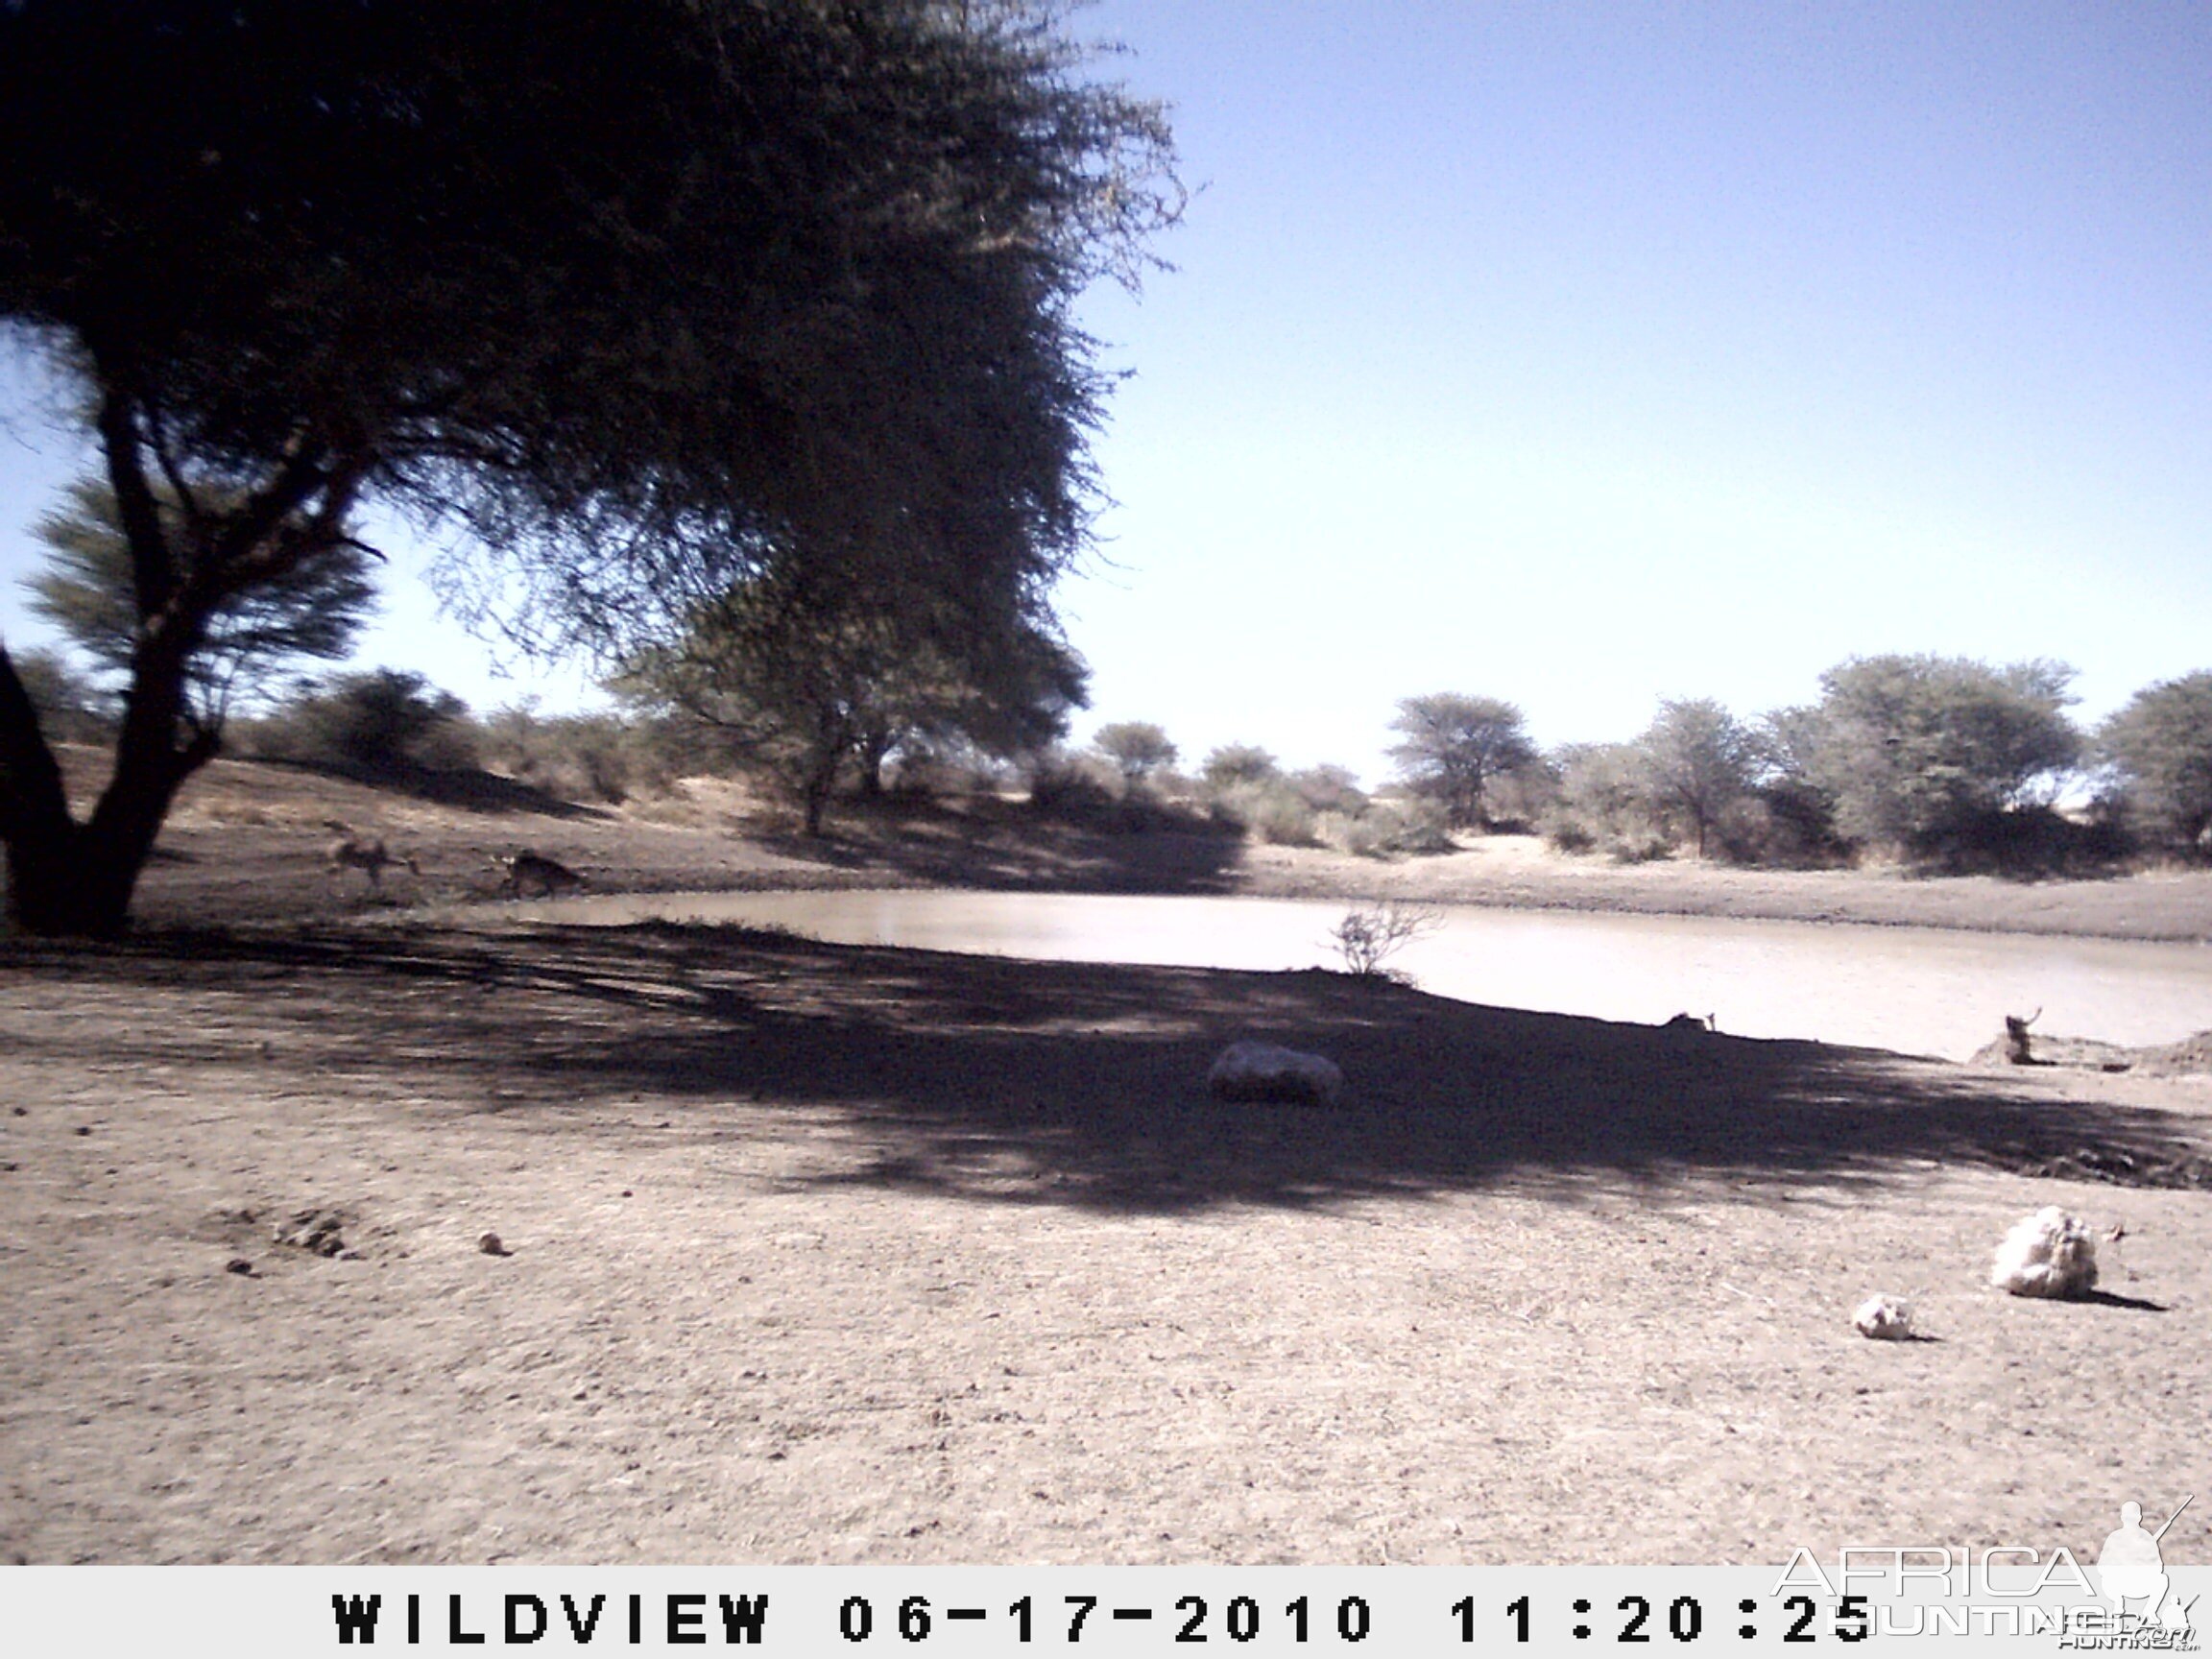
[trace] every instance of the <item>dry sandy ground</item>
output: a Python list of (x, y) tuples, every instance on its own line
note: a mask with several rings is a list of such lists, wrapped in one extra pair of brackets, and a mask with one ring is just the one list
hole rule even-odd
[[(432, 928), (334, 890), (317, 863), (325, 810), (414, 837), (437, 897), (491, 884), (482, 853), (536, 844), (589, 866), (600, 884), (878, 879), (1134, 885), (1143, 860), (1111, 848), (931, 820), (814, 851), (733, 842), (711, 824), (466, 813), (227, 767), (184, 812), (147, 890), (152, 926), (127, 947), (0, 946), (0, 1558), (57, 1561), (1779, 1562), (1796, 1545), (2063, 1543), (2088, 1557), (2128, 1499), (2157, 1514), (2212, 1484), (2212, 1193), (2027, 1174), (2048, 1167), (2154, 1169), (2212, 1146), (2212, 1083), (2056, 1069), (1974, 1070), (1855, 1051), (1484, 1009), (1330, 975), (1085, 968), (849, 949), (721, 929)], [(1988, 1253), (2013, 1218), (2050, 1202), (2125, 1231), (2097, 1301), (2027, 1303), (1986, 1285)], [(1350, 1078), (1339, 1111), (1213, 1104), (1202, 1085), (1212, 1053), (1246, 1034), (1323, 1048)], [(1156, 853), (1191, 891), (1322, 878), (1327, 854), (1279, 865), (1230, 847)], [(1910, 1296), (1924, 1341), (1868, 1343), (1847, 1322), (1870, 1291)], [(2104, 932), (2206, 902), (2191, 878), (2156, 904), (2104, 883)], [(2170, 1562), (2210, 1559), (2201, 1499), (2165, 1539)], [(337, 1220), (335, 1256), (272, 1238), (307, 1212)], [(1981, 923), (2012, 926), (2039, 894), (1992, 888)], [(1821, 890), (1886, 904), (1881, 878), (1832, 877)], [(1565, 871), (1575, 903), (1624, 875)]]

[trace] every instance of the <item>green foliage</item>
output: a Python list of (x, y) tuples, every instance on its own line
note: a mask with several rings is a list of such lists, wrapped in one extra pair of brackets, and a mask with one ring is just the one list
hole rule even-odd
[(1094, 819), (1118, 806), (1124, 800), (1128, 785), (1121, 771), (1105, 757), (1094, 754), (1070, 754), (1055, 748), (1033, 758), (1028, 771), (1028, 789), (1031, 805), (1045, 814), (1074, 820)]
[(497, 709), (480, 723), (475, 749), (483, 765), (565, 800), (596, 800), (618, 805), (641, 790), (667, 790), (679, 776), (707, 769), (708, 758), (674, 722), (647, 714), (600, 713), (544, 716), (529, 703)]
[(1663, 700), (1656, 719), (1635, 742), (1647, 804), (1656, 817), (1673, 824), (1687, 824), (1698, 858), (1706, 856), (1711, 833), (1733, 809), (1750, 798), (1762, 751), (1753, 734), (1715, 700)]
[(2004, 831), (1994, 821), (2009, 809), (2043, 804), (2056, 778), (2080, 761), (2082, 742), (2064, 713), (2072, 669), (2041, 660), (1996, 667), (1969, 659), (1893, 655), (1852, 660), (1822, 676), (1823, 699), (1810, 716), (1798, 716), (1806, 775), (1834, 801), (1837, 831), (1853, 842), (1916, 856), (1947, 856)]
[(1322, 814), (1316, 822), (1316, 833), (1329, 844), (1357, 856), (1381, 858), (1400, 854), (1435, 855), (1455, 852), (1445, 809), (1438, 804), (1412, 796), (1370, 802), (1359, 812), (1334, 811)]
[(1674, 845), (1652, 791), (1650, 773), (1640, 747), (1629, 743), (1565, 746), (1555, 757), (1560, 772), (1559, 789), (1543, 821), (1543, 831), (1550, 843), (1566, 852), (1601, 851), (1623, 861), (1643, 861), (1661, 856)]
[(1134, 785), (1172, 767), (1180, 753), (1162, 727), (1150, 722), (1124, 722), (1107, 723), (1093, 735), (1092, 747), (1115, 765), (1126, 782)]
[(1493, 778), (1537, 759), (1536, 748), (1526, 733), (1522, 712), (1516, 706), (1497, 699), (1443, 693), (1402, 699), (1390, 728), (1404, 736), (1389, 752), (1407, 789), (1442, 805), (1453, 828), (1484, 828), (1490, 822), (1484, 794)]
[(36, 650), (12, 655), (13, 668), (50, 740), (79, 743), (98, 742), (113, 734), (113, 700), (56, 652)]
[(1286, 781), (1314, 812), (1357, 815), (1366, 809), (1369, 798), (1358, 788), (1356, 776), (1349, 768), (1334, 763), (1325, 763), (1292, 774)]
[(1274, 756), (1260, 746), (1245, 744), (1230, 744), (1215, 748), (1206, 757), (1200, 769), (1201, 780), (1209, 788), (1220, 790), (1240, 784), (1262, 784), (1276, 780), (1282, 775)]
[[(329, 537), (313, 537), (302, 522), (284, 528), (313, 542), (268, 577), (211, 605), (186, 670), (201, 720), (217, 725), (233, 697), (261, 702), (274, 690), (291, 662), (302, 657), (335, 661), (348, 656), (375, 601), (368, 571), (374, 556), (336, 526)], [(68, 505), (41, 517), (32, 533), (51, 550), (49, 567), (27, 580), (32, 610), (53, 623), (105, 671), (128, 679), (143, 616), (132, 556), (111, 486), (86, 478), (68, 487)], [(220, 524), (240, 508), (236, 499), (222, 495), (191, 505), (173, 486), (154, 491), (155, 506), (167, 541), (190, 564), (209, 520)]]
[(1270, 844), (1300, 847), (1319, 845), (1318, 816), (1299, 793), (1280, 778), (1233, 781), (1210, 790), (1206, 805), (1214, 822), (1250, 834)]
[[(1008, 615), (1043, 625), (1043, 596), (1088, 544), (1097, 496), (1089, 449), (1110, 382), (1072, 308), (1099, 276), (1132, 282), (1180, 204), (1164, 112), (1098, 78), (1048, 0), (656, 0), (544, 7), (534, 0), (375, 0), (372, 3), (12, 0), (0, 12), (0, 315), (74, 376), (105, 456), (130, 551), (139, 640), (111, 785), (90, 822), (78, 826), (35, 720), (0, 658), (0, 809), (16, 919), (40, 931), (115, 931), (176, 786), (217, 749), (188, 709), (187, 670), (211, 616), (336, 542), (362, 498), (465, 533), (446, 593), (536, 645), (583, 645), (622, 662), (768, 567), (802, 562), (823, 585), (895, 617), (915, 603), (942, 604), (976, 646), (1005, 637)], [(155, 479), (202, 510), (188, 537), (163, 524)]]
[(801, 805), (808, 834), (820, 832), (828, 804), (843, 777), (854, 776), (865, 793), (880, 793), (884, 762), (903, 752), (925, 754), (932, 744), (960, 743), (986, 754), (1011, 757), (1046, 747), (1066, 730), (1068, 713), (1085, 699), (1087, 675), (1079, 658), (1040, 625), (1016, 616), (1002, 620), (1003, 634), (986, 643), (921, 605), (886, 613), (863, 595), (823, 589), (800, 567), (737, 585), (712, 604), (699, 606), (681, 639), (638, 652), (618, 683), (627, 695), (651, 707), (676, 709), (715, 729), (735, 754), (766, 769)]
[(380, 668), (343, 675), (277, 708), (252, 729), (254, 747), (265, 755), (377, 778), (418, 770), (460, 770), (473, 767), (478, 760), (465, 703), (412, 671)]
[(1194, 809), (1189, 803), (1165, 797), (1149, 781), (1130, 781), (1116, 763), (1095, 750), (1073, 754), (1056, 748), (1033, 757), (1028, 766), (1031, 808), (1040, 815), (1092, 830), (1120, 834), (1159, 831), (1200, 832), (1231, 828)]
[(2212, 837), (2212, 672), (2200, 671), (2143, 689), (2104, 723), (2098, 735), (2098, 753), (2119, 775), (2128, 815), (2153, 840), (2170, 849), (2200, 856)]

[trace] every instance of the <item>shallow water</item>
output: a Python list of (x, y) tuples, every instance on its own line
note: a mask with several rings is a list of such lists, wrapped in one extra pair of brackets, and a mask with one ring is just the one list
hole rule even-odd
[[(1650, 1023), (1683, 1011), (1716, 1016), (1720, 1030), (1740, 1035), (1805, 1038), (1960, 1059), (2001, 1033), (2003, 1015), (2041, 1012), (2037, 1031), (2128, 1043), (2169, 1042), (2212, 1025), (2212, 950), (2200, 947), (1844, 925), (1449, 907), (1439, 927), (1392, 958), (1427, 990), (1465, 1000)], [(778, 926), (830, 942), (890, 945), (1047, 959), (1273, 970), (1339, 965), (1328, 933), (1348, 908), (1343, 902), (924, 891), (609, 895), (521, 904), (507, 914), (604, 925), (657, 918)]]

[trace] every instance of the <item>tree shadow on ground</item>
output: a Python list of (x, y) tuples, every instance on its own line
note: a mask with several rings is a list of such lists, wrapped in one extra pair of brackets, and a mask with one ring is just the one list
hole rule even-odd
[[(297, 1022), (301, 1044), (330, 1043), (351, 1073), (390, 1073), (395, 1094), (505, 1115), (556, 1136), (626, 1134), (641, 1095), (679, 1136), (772, 1135), (786, 1109), (796, 1135), (835, 1114), (837, 1155), (807, 1180), (1017, 1202), (1177, 1214), (1236, 1202), (1296, 1207), (1500, 1188), (1570, 1199), (1598, 1190), (1720, 1179), (1778, 1202), (1787, 1188), (1875, 1182), (1934, 1164), (2024, 1172), (2092, 1146), (2150, 1167), (2201, 1167), (2203, 1118), (2069, 1094), (2064, 1075), (2022, 1077), (1863, 1050), (1478, 1006), (1322, 972), (1270, 974), (1026, 962), (901, 950), (847, 948), (743, 929), (658, 924), (619, 928), (518, 928), (503, 934), (372, 928), (166, 935), (109, 949), (17, 944), (0, 948), (0, 971), (81, 979), (128, 992), (146, 1021), (105, 1030), (100, 1063), (255, 1062), (190, 1029), (162, 1027), (162, 989), (236, 994), (261, 1022)], [(1339, 1108), (1222, 1104), (1208, 1097), (1204, 1076), (1221, 1046), (1250, 1036), (1325, 1051), (1348, 1077)]]
[(475, 767), (443, 768), (401, 763), (372, 767), (273, 758), (256, 763), (412, 797), (428, 803), (489, 815), (527, 815), (565, 821), (613, 822), (614, 815), (603, 808), (569, 801), (519, 781)]
[(841, 870), (865, 869), (929, 885), (1004, 890), (1202, 895), (1233, 893), (1245, 844), (1241, 835), (1194, 826), (1183, 818), (1155, 814), (1080, 823), (1044, 816), (1020, 804), (979, 800), (968, 803), (888, 802), (878, 808), (847, 807), (819, 837), (789, 830), (763, 833), (758, 844), (788, 859)]

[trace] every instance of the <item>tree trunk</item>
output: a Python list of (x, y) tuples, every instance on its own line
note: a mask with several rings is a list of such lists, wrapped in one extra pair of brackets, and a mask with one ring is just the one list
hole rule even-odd
[(858, 793), (864, 801), (879, 801), (885, 793), (882, 772), (884, 753), (870, 746), (862, 749), (858, 757), (857, 785)]
[(822, 836), (825, 810), (833, 785), (834, 774), (816, 773), (807, 778), (803, 786), (803, 805), (805, 835), (811, 839)]
[(134, 890), (178, 786), (216, 752), (215, 736), (204, 731), (180, 749), (177, 740), (183, 687), (183, 652), (156, 647), (139, 655), (132, 698), (118, 740), (112, 778), (87, 824), (72, 819), (58, 763), (5, 650), (0, 650), (0, 843), (4, 843), (8, 874), (7, 916), (18, 927), (40, 936), (111, 938), (126, 931)]
[(12, 924), (32, 934), (56, 937), (114, 938), (127, 930), (132, 898), (153, 838), (100, 835), (93, 826), (74, 824), (64, 817), (59, 824), (47, 819), (18, 827), (6, 842), (9, 885), (8, 913)]

